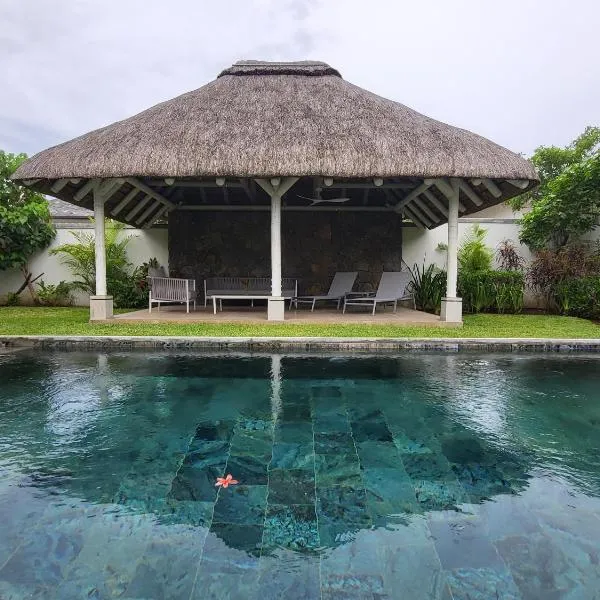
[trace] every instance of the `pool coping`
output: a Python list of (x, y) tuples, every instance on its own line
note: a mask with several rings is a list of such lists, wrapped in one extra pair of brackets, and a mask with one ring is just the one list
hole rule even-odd
[(516, 338), (371, 338), (364, 337), (346, 338), (318, 337), (232, 337), (154, 336), (96, 336), (22, 335), (0, 335), (0, 347), (9, 348), (78, 349), (185, 349), (256, 351), (354, 352), (386, 353), (402, 351), (470, 352), (540, 352), (544, 353), (569, 352), (600, 352), (600, 339)]

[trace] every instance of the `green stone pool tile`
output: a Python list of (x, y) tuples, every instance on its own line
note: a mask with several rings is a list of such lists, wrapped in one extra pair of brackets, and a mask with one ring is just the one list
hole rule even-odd
[(406, 545), (393, 544), (389, 545), (378, 545), (377, 556), (380, 562), (383, 581), (383, 587), (386, 597), (416, 600), (449, 600), (450, 597), (446, 577), (433, 544), (429, 543)]
[(335, 416), (315, 416), (313, 424), (313, 428), (315, 432), (326, 433), (337, 433), (335, 432), (351, 434), (350, 423), (345, 415), (341, 416), (333, 415)]
[(406, 454), (402, 457), (404, 468), (409, 476), (414, 480), (445, 481), (457, 481), (456, 475), (453, 471), (450, 464), (446, 461), (444, 457), (438, 454)]
[(268, 504), (314, 504), (315, 498), (315, 484), (314, 473), (306, 469), (274, 469), (269, 471), (268, 496)]
[(261, 456), (259, 457), (247, 455), (242, 456), (231, 454), (228, 459), (225, 470), (227, 474), (231, 474), (241, 485), (258, 486), (267, 484), (267, 471), (271, 456)]
[(198, 572), (194, 587), (189, 600), (214, 600), (253, 599), (257, 597), (258, 581), (259, 573), (258, 568), (240, 569), (228, 569), (224, 568), (216, 570), (210, 569), (202, 565)]
[(451, 467), (454, 474), (473, 502), (479, 502), (489, 499), (494, 496), (502, 494), (512, 494), (518, 492), (518, 486), (513, 486), (503, 475), (499, 470), (492, 466), (484, 466), (477, 464), (466, 464), (458, 465), (452, 464)]
[(180, 469), (172, 481), (171, 490), (167, 496), (173, 500), (191, 501), (214, 501), (216, 494), (215, 482), (217, 477), (222, 477), (225, 471), (229, 453), (229, 444), (221, 441), (203, 443), (198, 449), (187, 454)]
[(408, 435), (402, 431), (393, 433), (393, 442), (398, 451), (401, 455), (408, 454), (433, 454), (436, 450), (436, 441), (431, 438), (425, 438), (412, 435)]
[(231, 570), (257, 568), (261, 549), (264, 530), (263, 525), (247, 525), (227, 523), (219, 523), (213, 522), (206, 540), (203, 553), (201, 566), (206, 568), (213, 567), (221, 570), (230, 568)]
[(359, 530), (372, 527), (372, 522), (367, 507), (367, 497), (364, 489), (357, 489), (341, 486), (317, 489), (317, 513), (321, 545), (329, 547), (351, 540)]
[(365, 442), (370, 440), (380, 442), (392, 442), (393, 438), (382, 411), (373, 411), (358, 420), (351, 412), (351, 424), (353, 437), (357, 443)]
[(272, 447), (272, 456), (269, 469), (306, 469), (314, 471), (314, 463), (315, 459), (313, 442), (293, 443), (289, 443), (275, 442)]
[(190, 596), (208, 530), (195, 527), (171, 527), (157, 528), (137, 566), (135, 573), (125, 592), (124, 597), (129, 598), (167, 598), (175, 600), (187, 600)]
[(265, 518), (267, 491), (267, 485), (235, 485), (219, 491), (218, 499), (214, 507), (213, 523), (235, 523), (243, 525), (263, 525)]
[(194, 437), (190, 445), (189, 451), (195, 451), (206, 442), (215, 442), (220, 441), (225, 442), (229, 442), (232, 436), (236, 421), (232, 420), (225, 420), (221, 421), (207, 421), (199, 423), (197, 426)]
[(291, 443), (311, 443), (313, 439), (313, 428), (311, 422), (281, 422), (280, 420), (275, 428), (274, 437), (274, 442)]
[(367, 492), (368, 510), (374, 523), (379, 524), (395, 515), (400, 518), (407, 514), (419, 513), (421, 509), (417, 500), (414, 487), (411, 481), (403, 470), (391, 469), (366, 469), (362, 474), (364, 485)]
[(258, 439), (272, 439), (273, 430), (272, 411), (270, 405), (268, 413), (259, 418), (242, 417), (237, 421), (235, 429), (236, 433), (242, 432)]
[(429, 519), (429, 526), (433, 540), (443, 568), (447, 570), (460, 569), (475, 569), (488, 567), (497, 569), (505, 567), (505, 563), (500, 556), (489, 534), (486, 522), (478, 515), (455, 513), (454, 515), (448, 514), (445, 519)]
[(340, 420), (344, 419), (349, 420), (344, 398), (329, 398), (325, 397), (321, 398), (317, 397), (312, 399), (311, 404), (311, 414), (313, 418), (331, 418)]
[(365, 469), (372, 468), (391, 468), (400, 470), (404, 470), (403, 463), (396, 447), (393, 443), (387, 442), (365, 441), (356, 444), (356, 451), (360, 460), (361, 468)]
[(600, 572), (598, 568), (598, 549), (585, 540), (579, 540), (564, 534), (549, 535), (545, 533), (535, 533), (530, 535), (506, 537), (496, 542), (498, 550), (511, 572), (514, 580), (524, 599), (535, 598), (579, 598), (587, 600), (596, 597), (600, 588)]
[(435, 481), (413, 480), (417, 500), (422, 509), (427, 510), (455, 510), (459, 505), (470, 502), (470, 500), (461, 485), (456, 481)]
[(236, 431), (231, 441), (231, 453), (240, 456), (246, 455), (261, 458), (266, 460), (270, 459), (272, 451), (272, 434), (265, 436), (254, 436), (244, 431)]
[(346, 454), (315, 454), (315, 469), (317, 485), (319, 487), (345, 486), (362, 488), (364, 487), (361, 479), (361, 473), (360, 466), (356, 452)]
[(278, 417), (280, 421), (288, 423), (299, 422), (309, 422), (311, 419), (311, 406), (307, 403), (299, 404), (295, 404), (284, 402)]
[(204, 501), (180, 501), (169, 499), (159, 503), (155, 503), (152, 507), (152, 511), (160, 524), (169, 525), (188, 525), (196, 527), (202, 527), (209, 528), (212, 522), (215, 503)]
[(551, 535), (559, 534), (569, 535), (589, 542), (596, 545), (599, 551), (600, 558), (600, 519), (592, 512), (581, 509), (576, 509), (568, 505), (562, 507), (561, 511), (542, 509), (535, 509), (531, 511), (533, 516), (537, 521), (546, 534)]
[(333, 580), (349, 575), (364, 576), (369, 575), (382, 576), (382, 565), (378, 553), (378, 546), (382, 540), (373, 531), (362, 530), (357, 532), (353, 539), (335, 547), (328, 548), (321, 552), (321, 571), (323, 579)]
[(185, 458), (182, 462), (182, 468), (192, 466), (198, 469), (210, 466), (223, 464), (226, 460), (230, 451), (230, 443), (223, 441), (207, 441), (209, 442), (195, 440), (190, 447), (189, 451), (185, 454)]
[(356, 452), (354, 439), (351, 434), (337, 432), (333, 433), (327, 433), (315, 432), (314, 437), (314, 448), (316, 454), (351, 454)]
[(504, 537), (541, 532), (541, 526), (534, 512), (527, 507), (518, 496), (510, 495), (496, 495), (493, 499), (485, 501), (477, 506), (480, 517), (485, 520), (488, 532), (492, 540), (497, 540)]
[(384, 594), (384, 588), (383, 579), (380, 575), (348, 573), (321, 573), (321, 589), (322, 593), (321, 598), (325, 600), (360, 599), (387, 598)]
[(492, 598), (499, 598), (509, 600), (524, 600), (516, 585), (510, 572), (507, 568), (465, 568), (446, 571), (446, 578), (454, 600), (488, 600)]
[(68, 528), (57, 527), (52, 529), (45, 529), (37, 528), (25, 535), (23, 540), (0, 570), (0, 579), (13, 585), (22, 586), (38, 586), (52, 589), (60, 584), (68, 571), (70, 565), (76, 558), (81, 551), (84, 541), (84, 536), (81, 532)]
[(259, 573), (258, 588), (256, 597), (262, 600), (312, 600), (320, 598), (320, 583), (319, 558), (311, 555), (299, 554), (291, 550), (278, 549), (269, 556), (261, 556), (259, 564)]
[(300, 554), (315, 553), (320, 545), (315, 505), (283, 505), (269, 504), (266, 514), (264, 534), (262, 544), (262, 557), (273, 556), (281, 549), (286, 549)]
[(342, 386), (335, 383), (328, 384), (324, 383), (315, 383), (310, 386), (310, 393), (313, 401), (319, 401), (323, 400), (328, 401), (334, 400), (339, 401), (342, 397), (343, 393), (342, 390)]
[(32, 600), (45, 600), (56, 597), (54, 588), (49, 588), (40, 584), (12, 584), (6, 581), (0, 580), (0, 597), (4, 600), (19, 600), (23, 599)]

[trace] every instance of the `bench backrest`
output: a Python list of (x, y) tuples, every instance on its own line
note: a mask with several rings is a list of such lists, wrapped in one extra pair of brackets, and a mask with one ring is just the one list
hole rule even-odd
[(195, 290), (195, 280), (191, 279), (159, 277), (148, 277), (149, 286), (152, 299), (167, 301), (186, 301), (192, 298)]
[[(215, 293), (229, 292), (233, 293), (253, 293), (267, 295), (271, 293), (271, 277), (212, 277), (204, 280), (204, 288), (206, 296), (210, 296)], [(297, 280), (293, 278), (282, 278), (282, 293), (285, 295), (297, 295)]]

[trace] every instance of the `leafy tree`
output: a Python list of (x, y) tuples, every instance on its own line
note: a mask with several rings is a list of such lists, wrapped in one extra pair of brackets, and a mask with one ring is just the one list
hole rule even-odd
[(28, 157), (24, 154), (13, 155), (0, 150), (0, 271), (19, 267), (25, 276), (25, 282), (16, 294), (20, 293), (28, 284), (33, 295), (32, 277), (27, 265), (29, 258), (36, 252), (48, 246), (56, 234), (52, 225), (47, 202), (42, 195), (14, 183), (10, 178), (19, 165)]
[(591, 230), (596, 226), (600, 208), (600, 181), (599, 177), (600, 145), (600, 127), (587, 127), (585, 132), (564, 148), (553, 146), (540, 146), (531, 158), (540, 176), (540, 185), (537, 189), (513, 199), (510, 203), (514, 210), (522, 209), (529, 203), (532, 209), (522, 219), (520, 240), (534, 250), (546, 247), (561, 247)]
[(476, 272), (488, 271), (492, 268), (493, 254), (492, 250), (487, 247), (485, 243), (487, 230), (476, 223), (470, 232), (462, 243), (458, 250), (458, 268), (460, 272), (467, 272), (471, 273)]

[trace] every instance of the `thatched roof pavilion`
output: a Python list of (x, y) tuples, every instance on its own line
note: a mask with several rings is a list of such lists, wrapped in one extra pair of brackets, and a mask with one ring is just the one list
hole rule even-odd
[(539, 182), (532, 164), (520, 156), (476, 134), (436, 121), (396, 102), (381, 97), (345, 81), (337, 70), (322, 62), (273, 63), (244, 60), (223, 71), (215, 80), (196, 90), (157, 105), (136, 115), (41, 152), (22, 164), (13, 177), (35, 189), (136, 226), (149, 227), (175, 210), (273, 210), (273, 197), (280, 198), (288, 190), (282, 210), (353, 210), (395, 212), (419, 227), (432, 228), (452, 220), (454, 200), (461, 215), (466, 215), (529, 190)]

